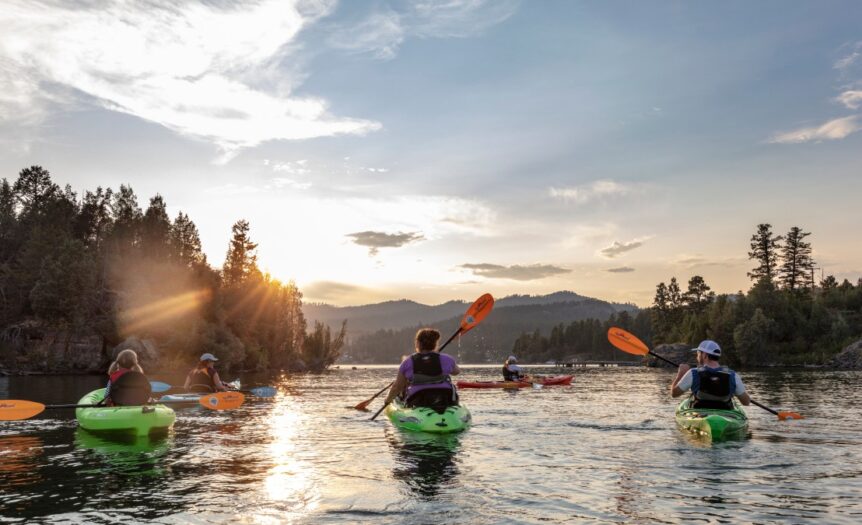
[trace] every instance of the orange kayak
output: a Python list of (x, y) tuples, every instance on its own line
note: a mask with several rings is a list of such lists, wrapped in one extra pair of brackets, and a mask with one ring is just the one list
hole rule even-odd
[(546, 377), (533, 382), (523, 381), (480, 381), (476, 382), (466, 381), (458, 381), (456, 384), (457, 387), (463, 389), (476, 388), (480, 389), (495, 388), (514, 389), (531, 387), (534, 382), (546, 386), (567, 385), (571, 384), (573, 377), (571, 374), (566, 376), (562, 376)]

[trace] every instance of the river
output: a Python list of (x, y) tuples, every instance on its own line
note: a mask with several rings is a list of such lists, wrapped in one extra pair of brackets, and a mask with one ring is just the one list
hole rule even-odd
[[(50, 410), (31, 420), (0, 423), (0, 523), (229, 523), (233, 524), (320, 523), (698, 523), (816, 523), (857, 524), (862, 522), (862, 409), (857, 401), (862, 373), (812, 370), (753, 371), (743, 374), (748, 389), (759, 402), (804, 414), (805, 420), (781, 421), (757, 407), (748, 407), (752, 429), (745, 439), (711, 445), (677, 430), (667, 389), (673, 371), (636, 368), (579, 368), (573, 386), (515, 391), (462, 390), (462, 400), (473, 412), (474, 426), (460, 435), (441, 437), (401, 433), (382, 416), (376, 421), (350, 408), (384, 386), (394, 374), (394, 367), (343, 367), (322, 375), (242, 376), (245, 385), (272, 384), (280, 391), (274, 400), (251, 400), (235, 411), (211, 412), (203, 408), (180, 409), (173, 431), (164, 439), (117, 442), (78, 429), (72, 410)], [(0, 377), (0, 398), (25, 399), (48, 403), (71, 403), (103, 382), (97, 376)], [(466, 367), (461, 378), (492, 379), (497, 368)], [(180, 382), (182, 378), (154, 375), (152, 379)]]

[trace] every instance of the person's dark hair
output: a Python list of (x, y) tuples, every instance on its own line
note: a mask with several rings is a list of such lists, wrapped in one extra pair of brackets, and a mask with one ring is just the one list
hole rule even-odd
[(433, 351), (436, 347), (437, 343), (441, 336), (440, 332), (438, 330), (430, 328), (423, 328), (416, 332), (415, 340), (420, 351)]
[(125, 368), (131, 368), (138, 363), (137, 354), (133, 350), (129, 349), (125, 349), (118, 354), (117, 358), (117, 362), (120, 367)]

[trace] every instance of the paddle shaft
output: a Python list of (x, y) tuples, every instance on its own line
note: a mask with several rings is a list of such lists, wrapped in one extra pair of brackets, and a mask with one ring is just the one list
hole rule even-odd
[[(459, 327), (457, 331), (439, 348), (438, 353), (441, 352), (462, 332), (463, 328)], [(388, 403), (383, 405), (372, 417), (370, 420), (374, 421), (379, 415), (388, 405)], [(390, 384), (390, 386), (395, 383), (394, 382)], [(382, 389), (386, 391), (386, 388)]]

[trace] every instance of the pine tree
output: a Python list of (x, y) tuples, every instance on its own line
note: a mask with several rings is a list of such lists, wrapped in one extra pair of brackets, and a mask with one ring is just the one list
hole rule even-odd
[(701, 276), (696, 275), (690, 278), (687, 291), (683, 295), (683, 300), (691, 309), (698, 313), (702, 311), (715, 297), (714, 293), (709, 291), (712, 289), (707, 285)]
[(802, 288), (813, 278), (814, 261), (811, 255), (812, 251), (810, 243), (803, 241), (811, 232), (804, 232), (798, 227), (792, 227), (786, 236), (786, 241), (781, 250), (781, 266), (779, 270), (781, 282), (786, 289), (792, 291)]
[(167, 257), (169, 240), (171, 231), (171, 223), (166, 210), (166, 205), (161, 195), (157, 194), (149, 201), (149, 206), (143, 216), (141, 223), (141, 246), (145, 255), (154, 259), (163, 259)]
[(5, 178), (0, 183), (0, 262), (4, 261), (12, 254), (6, 252), (11, 249), (11, 244), (17, 223), (17, 216), (15, 208), (15, 196), (11, 186)]
[(182, 212), (180, 212), (175, 219), (170, 231), (170, 239), (172, 255), (179, 263), (189, 267), (195, 264), (205, 263), (206, 259), (202, 251), (202, 246), (198, 230), (196, 226), (189, 217)]
[(18, 178), (14, 184), (13, 190), (19, 203), (22, 207), (22, 213), (28, 213), (39, 210), (47, 199), (59, 193), (59, 187), (52, 182), (49, 172), (40, 166), (34, 166), (21, 170)]
[(223, 276), (225, 283), (229, 286), (244, 282), (248, 276), (259, 272), (256, 262), (257, 258), (256, 252), (257, 244), (251, 241), (249, 235), (250, 226), (247, 220), (239, 220), (232, 226), (232, 236), (223, 268)]
[(106, 191), (101, 187), (97, 187), (96, 192), (87, 191), (84, 196), (79, 215), (76, 219), (74, 229), (75, 237), (82, 240), (86, 245), (98, 251), (103, 245), (112, 224), (111, 209), (112, 191), (109, 187)]
[(117, 243), (121, 254), (129, 255), (128, 250), (138, 245), (140, 233), (140, 224), (143, 214), (138, 204), (136, 195), (131, 187), (121, 184), (119, 191), (113, 194), (113, 199), (111, 206), (113, 225), (111, 236)]
[(778, 253), (781, 248), (780, 242), (784, 237), (772, 235), (771, 224), (765, 223), (758, 225), (757, 231), (751, 238), (751, 251), (748, 253), (749, 259), (756, 261), (759, 265), (746, 275), (756, 282), (765, 280), (771, 283), (777, 277), (778, 271)]

